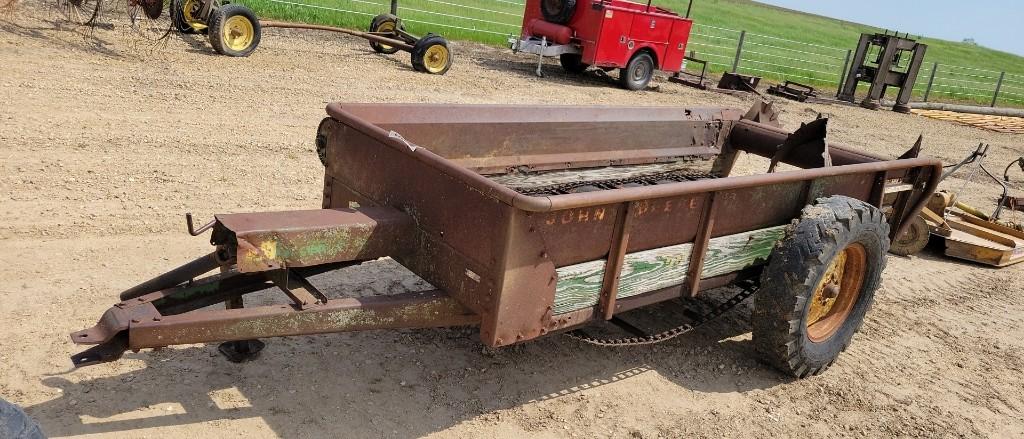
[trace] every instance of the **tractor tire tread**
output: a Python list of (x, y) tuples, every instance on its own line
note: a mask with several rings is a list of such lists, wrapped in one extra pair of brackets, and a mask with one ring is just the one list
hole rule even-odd
[[(791, 222), (782, 238), (776, 245), (762, 274), (760, 290), (756, 297), (752, 320), (754, 345), (765, 361), (783, 372), (799, 378), (820, 374), (834, 364), (838, 354), (847, 348), (853, 336), (861, 327), (864, 315), (871, 307), (875, 290), (879, 287), (889, 245), (888, 237), (889, 227), (880, 211), (866, 203), (842, 195), (818, 199), (802, 210), (800, 218)], [(834, 256), (853, 241), (862, 244), (867, 252), (865, 277), (858, 300), (848, 318), (833, 336), (819, 343), (813, 343), (807, 338), (804, 319), (815, 289)]]

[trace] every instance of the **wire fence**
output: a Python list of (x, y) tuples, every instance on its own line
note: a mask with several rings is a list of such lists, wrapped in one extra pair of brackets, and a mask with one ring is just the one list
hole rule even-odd
[[(468, 39), (502, 45), (510, 35), (518, 36), (521, 31), (524, 0), (243, 0), (259, 11), (272, 17), (309, 20), (344, 26), (365, 28), (369, 23), (370, 17), (397, 8), (397, 12), (412, 33), (438, 32), (451, 39)], [(740, 30), (695, 23), (688, 43), (689, 55), (706, 61), (712, 73), (728, 71), (759, 76), (774, 81), (792, 81), (831, 91), (839, 89), (851, 62), (852, 47), (835, 47)], [(913, 88), (914, 100), (967, 102), (984, 105), (1024, 107), (1024, 65), (1019, 72), (1005, 72), (969, 66), (961, 66), (926, 57)], [(698, 67), (690, 62), (688, 69), (692, 71)]]
[[(829, 90), (838, 90), (850, 67), (852, 49), (833, 47), (709, 25), (694, 24), (688, 46), (691, 57), (706, 60), (708, 64), (723, 71), (750, 74), (777, 81), (792, 81)], [(923, 101), (952, 101), (995, 106), (1024, 106), (1024, 74), (950, 64), (926, 58), (913, 87), (913, 98)], [(860, 91), (869, 87), (865, 82), (858, 85)]]

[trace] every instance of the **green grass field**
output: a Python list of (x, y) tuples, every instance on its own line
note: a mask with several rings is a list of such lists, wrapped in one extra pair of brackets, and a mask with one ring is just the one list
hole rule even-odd
[[(882, 31), (873, 27), (785, 9), (745, 0), (694, 0), (692, 15), (695, 25), (689, 48), (699, 58), (709, 60), (711, 72), (717, 74), (732, 67), (739, 29), (747, 31), (739, 72), (762, 76), (774, 82), (788, 79), (835, 91), (847, 50), (855, 46), (861, 32)], [(919, 40), (929, 45), (923, 68), (914, 89), (919, 100), (928, 82), (933, 61), (940, 64), (929, 100), (953, 101), (989, 105), (999, 72), (1007, 72), (1000, 95), (999, 106), (1024, 106), (1024, 57), (969, 44), (926, 38)], [(399, 0), (399, 13), (412, 33), (433, 32), (454, 40), (469, 40), (502, 46), (510, 33), (518, 34), (524, 0)], [(390, 0), (240, 0), (255, 10), (260, 17), (362, 29), (366, 28), (373, 15), (389, 11)], [(687, 0), (657, 0), (656, 4), (683, 13), (687, 6)]]

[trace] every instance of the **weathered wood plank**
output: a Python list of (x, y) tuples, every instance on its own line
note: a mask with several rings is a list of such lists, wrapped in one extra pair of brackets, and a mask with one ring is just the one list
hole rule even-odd
[[(683, 283), (688, 268), (692, 243), (676, 245), (627, 254), (624, 261), (616, 298), (623, 298)], [(711, 239), (700, 278), (707, 278), (734, 272), (764, 262), (777, 241), (783, 236), (785, 225)], [(595, 306), (598, 302), (604, 274), (605, 260), (596, 260), (559, 268), (553, 312), (558, 314)]]
[(491, 180), (514, 189), (522, 189), (559, 184), (580, 182), (599, 181), (613, 179), (622, 179), (673, 171), (695, 171), (706, 172), (709, 167), (710, 161), (702, 167), (702, 161), (691, 161), (687, 160), (668, 163), (609, 167), (530, 173), (518, 173), (491, 175), (487, 176)]

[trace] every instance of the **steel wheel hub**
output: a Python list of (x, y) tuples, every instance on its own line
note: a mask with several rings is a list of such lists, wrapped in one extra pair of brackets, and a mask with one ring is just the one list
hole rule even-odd
[(815, 290), (810, 302), (806, 318), (807, 337), (813, 342), (825, 341), (838, 331), (852, 311), (860, 295), (866, 268), (866, 250), (860, 243), (854, 243), (849, 245), (835, 256)]
[(432, 73), (437, 73), (444, 69), (448, 62), (449, 54), (447, 48), (438, 44), (439, 45), (434, 45), (427, 49), (424, 56), (424, 64), (428, 71)]
[(226, 20), (223, 26), (223, 38), (227, 46), (236, 51), (242, 51), (249, 47), (253, 40), (255, 32), (252, 23), (243, 16), (238, 15), (230, 17)]

